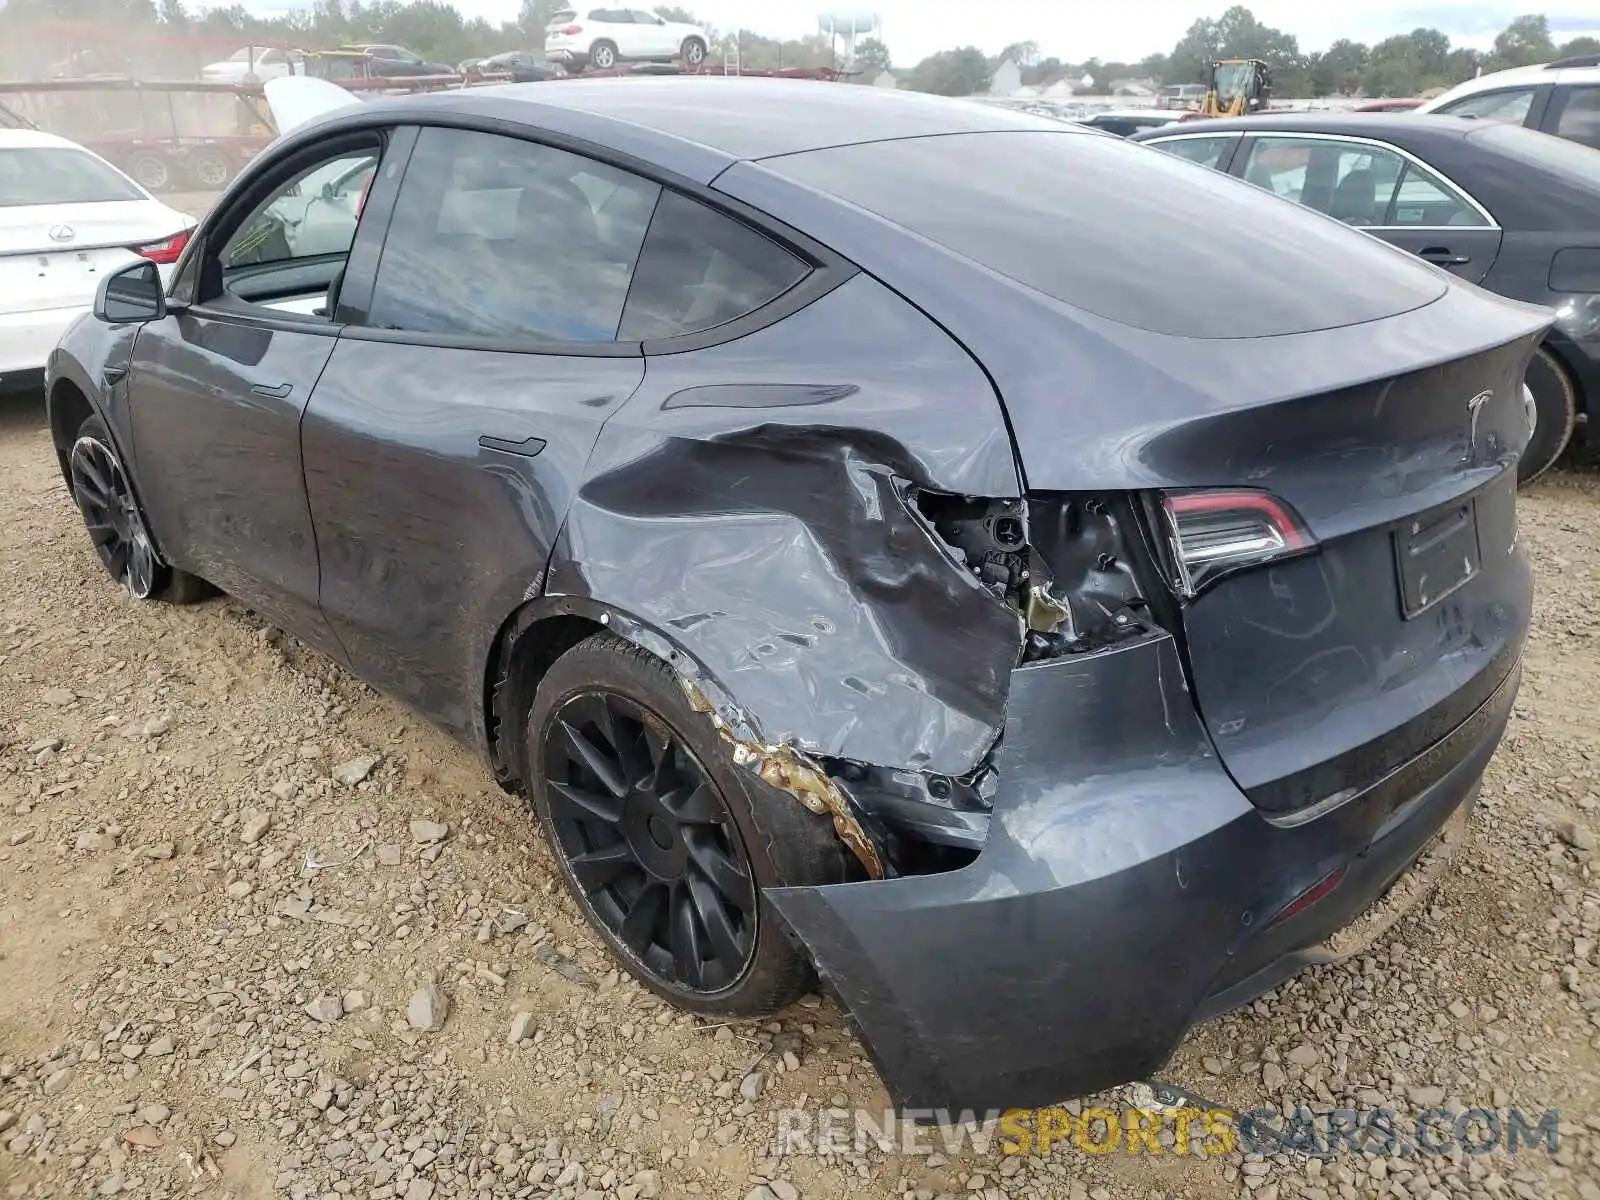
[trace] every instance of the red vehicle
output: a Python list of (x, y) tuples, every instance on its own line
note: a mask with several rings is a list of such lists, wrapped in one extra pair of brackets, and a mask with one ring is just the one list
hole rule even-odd
[(1395, 112), (1415, 110), (1425, 102), (1418, 98), (1406, 98), (1404, 99), (1383, 99), (1371, 102), (1357, 107), (1352, 111), (1359, 112)]
[(184, 81), (162, 82), (112, 76), (0, 83), (0, 125), (41, 130), (74, 140), (112, 163), (153, 193), (187, 188), (218, 191), (276, 135), (259, 84)]

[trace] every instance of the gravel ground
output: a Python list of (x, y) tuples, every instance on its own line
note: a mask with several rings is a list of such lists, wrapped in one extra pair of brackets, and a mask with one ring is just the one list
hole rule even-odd
[(1591, 853), (1600, 812), (1600, 471), (1560, 471), (1525, 495), (1522, 528), (1539, 566), (1541, 594), (1521, 704), (1472, 822), (1472, 840), (1437, 892), (1363, 956), (1291, 981), (1245, 1011), (1196, 1030), (1161, 1077), (1238, 1108), (1487, 1108), (1560, 1109), (1560, 1149), (1472, 1155), (1089, 1155), (1067, 1141), (1041, 1157), (950, 1144), (924, 1130), (917, 1144), (774, 1156), (780, 1109), (884, 1108), (876, 1075), (831, 1002), (812, 997), (767, 1023), (715, 1025), (672, 1012), (615, 972), (563, 891), (530, 822), (468, 753), (227, 599), (185, 610), (132, 604), (103, 576), (54, 470), (36, 400), (0, 407), (0, 1005), (0, 1176), (10, 1196), (137, 1195), (441, 1200), (445, 1197), (724, 1197), (778, 1200), (889, 1196), (1297, 1198), (1600, 1197), (1600, 900)]

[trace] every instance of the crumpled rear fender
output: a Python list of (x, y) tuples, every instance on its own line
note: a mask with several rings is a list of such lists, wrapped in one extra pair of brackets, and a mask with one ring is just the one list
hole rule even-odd
[(768, 329), (719, 347), (648, 359), (644, 383), (604, 428), (553, 555), (545, 594), (591, 598), (660, 631), (695, 660), (737, 711), (721, 714), (769, 745), (792, 744), (804, 753), (959, 776), (977, 767), (999, 734), (1022, 633), (1019, 615), (960, 566), (907, 499), (912, 486), (979, 496), (1016, 497), (1020, 490), (1011, 444), (992, 385), (966, 352), (919, 312), (866, 276), (858, 276)]

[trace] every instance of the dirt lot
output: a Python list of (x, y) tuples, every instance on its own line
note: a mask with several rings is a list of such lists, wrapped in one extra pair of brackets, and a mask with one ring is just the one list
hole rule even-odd
[[(1600, 898), (1591, 851), (1600, 803), (1600, 470), (1560, 471), (1526, 494), (1522, 528), (1540, 569), (1540, 603), (1520, 707), (1473, 821), (1473, 843), (1433, 898), (1358, 960), (1298, 978), (1247, 1010), (1194, 1032), (1162, 1077), (1238, 1108), (1394, 1107), (1406, 1122), (1431, 1105), (1559, 1112), (1559, 1149), (1380, 1156), (1090, 1155), (1067, 1141), (1042, 1158), (951, 1146), (925, 1131), (915, 1145), (772, 1156), (782, 1109), (884, 1108), (877, 1077), (830, 1002), (811, 998), (768, 1024), (715, 1026), (667, 1010), (614, 972), (563, 892), (528, 819), (468, 753), (227, 599), (186, 610), (133, 604), (104, 577), (57, 476), (36, 399), (0, 407), (0, 1166), (9, 1195), (433, 1198), (478, 1196), (842, 1198), (846, 1196), (1127, 1197), (1600, 1197)], [(442, 1030), (418, 1033), (407, 1016), (426, 1024), (448, 1002)]]

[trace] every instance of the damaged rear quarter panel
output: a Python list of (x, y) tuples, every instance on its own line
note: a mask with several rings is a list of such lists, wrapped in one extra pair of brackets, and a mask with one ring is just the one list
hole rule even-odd
[(1018, 614), (962, 570), (908, 504), (907, 485), (987, 497), (1016, 497), (1021, 493), (1011, 443), (990, 381), (962, 348), (919, 312), (867, 276), (856, 276), (807, 307), (768, 328), (720, 346), (648, 359), (644, 383), (602, 432), (553, 558), (547, 593), (591, 598), (651, 627), (694, 659), (770, 744), (792, 742), (804, 752), (957, 776), (976, 768), (999, 732), (1022, 634)]

